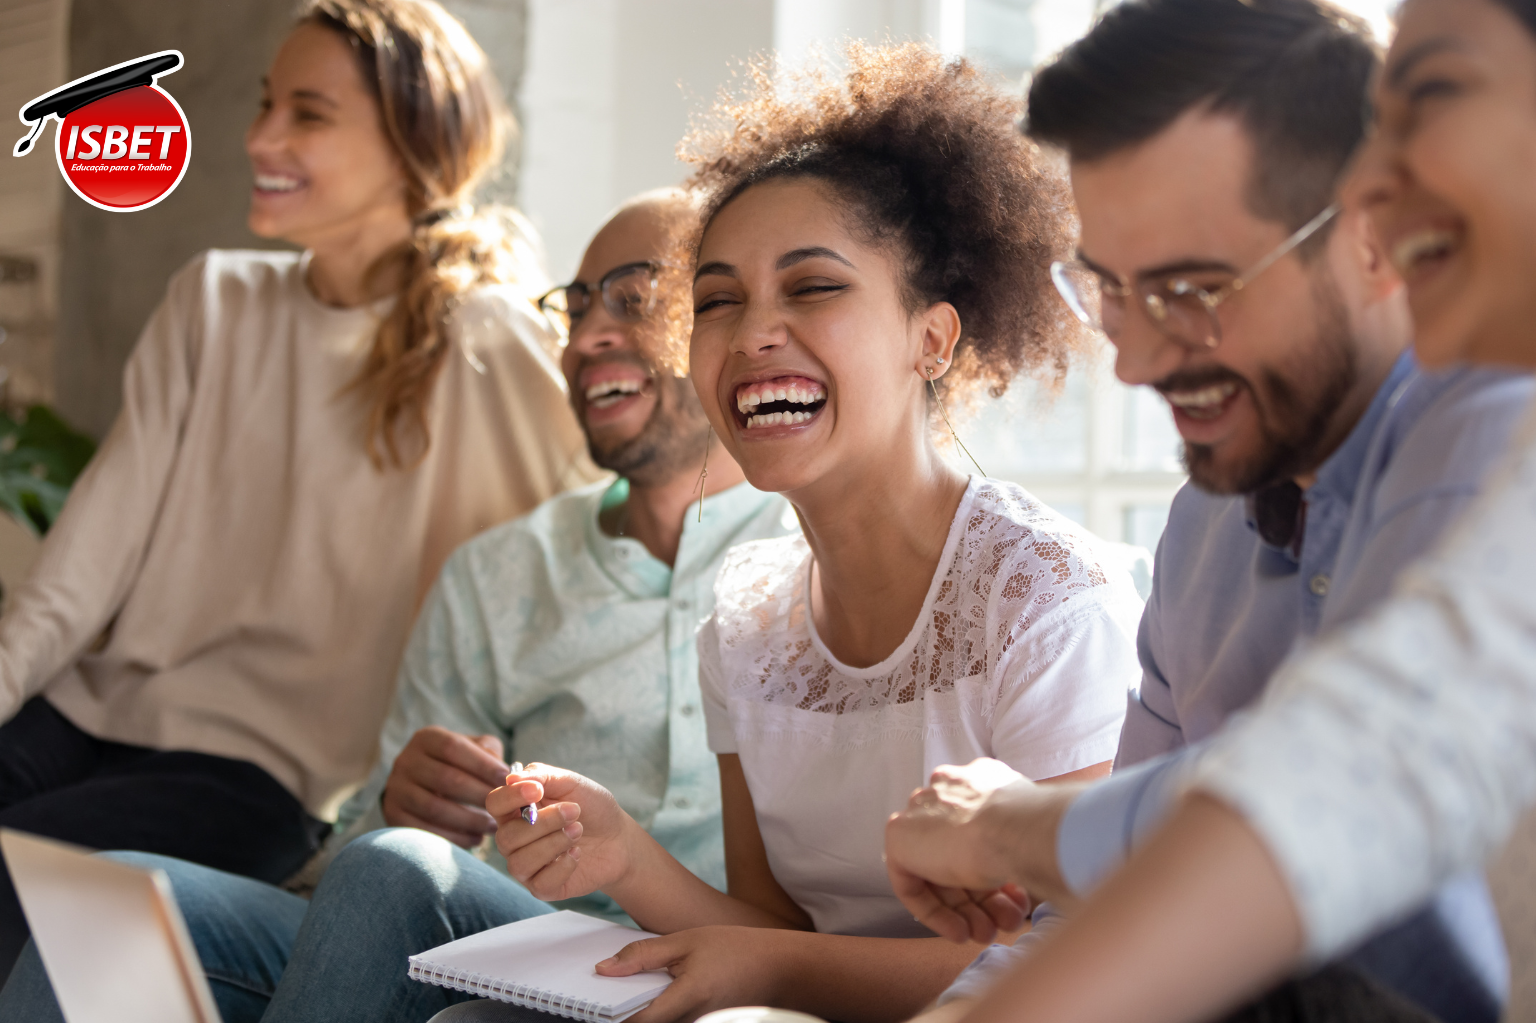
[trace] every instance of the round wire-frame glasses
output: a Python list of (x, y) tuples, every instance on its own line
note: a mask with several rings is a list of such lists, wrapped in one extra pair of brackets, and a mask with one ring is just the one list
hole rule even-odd
[(1323, 210), (1245, 272), (1216, 288), (1202, 287), (1180, 273), (1147, 276), (1134, 284), (1080, 260), (1053, 262), (1050, 275), (1059, 293), (1078, 320), (1114, 340), (1123, 328), (1128, 301), (1134, 294), (1140, 300), (1136, 303), (1163, 334), (1188, 347), (1211, 350), (1221, 343), (1221, 325), (1217, 310), (1224, 301), (1240, 291), (1329, 222), (1341, 210), (1337, 202)]
[(638, 322), (651, 312), (655, 305), (659, 266), (650, 262), (637, 262), (622, 265), (610, 271), (594, 286), (578, 281), (551, 289), (537, 300), (539, 308), (568, 336), (572, 328), (591, 308), (594, 295), (598, 295), (608, 312), (622, 322)]

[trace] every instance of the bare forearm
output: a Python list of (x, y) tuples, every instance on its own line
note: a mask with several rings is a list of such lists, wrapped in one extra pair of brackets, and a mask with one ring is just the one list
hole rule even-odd
[(787, 949), (776, 1004), (847, 1023), (884, 1023), (909, 1019), (931, 1004), (981, 950), (977, 944), (958, 945), (941, 938), (890, 939), (801, 932), (780, 936)]
[(1027, 806), (1016, 809), (1017, 816), (1000, 814), (991, 829), (991, 843), (998, 856), (1006, 858), (1009, 865), (1009, 881), (1025, 889), (1037, 902), (1050, 901), (1060, 906), (1074, 904), (1076, 900), (1061, 871), (1057, 856), (1057, 838), (1062, 821), (1073, 801), (1086, 787), (1081, 784), (1037, 787)]
[[(963, 767), (944, 766), (935, 770), (930, 787), (913, 794), (906, 810), (892, 816), (887, 825), (885, 854), (895, 889), (914, 916), (941, 934), (956, 936), (955, 926), (977, 938), (983, 936), (954, 913), (950, 901), (940, 898), (932, 886), (983, 893), (1014, 884), (1039, 901), (1068, 902), (1071, 896), (1056, 860), (1057, 832), (1068, 808), (1085, 787), (1080, 783), (1035, 784), (1000, 763), (983, 758)], [(1017, 780), (995, 785), (1003, 773)]]
[(1035, 1019), (1061, 1023), (1164, 1023), (1207, 1018), (1256, 994), (1280, 978), (1301, 950), (1302, 927), (1284, 881), (1261, 841), (1235, 812), (1206, 796), (1188, 799), (1169, 823), (1123, 869), (1100, 888), (1081, 913), (979, 1003), (964, 1023), (1009, 1023)]
[(790, 925), (784, 920), (713, 888), (694, 875), (643, 829), (636, 826), (632, 838), (630, 867), (621, 879), (603, 889), (643, 928), (658, 934), (669, 934), (689, 928), (717, 925), (783, 928)]

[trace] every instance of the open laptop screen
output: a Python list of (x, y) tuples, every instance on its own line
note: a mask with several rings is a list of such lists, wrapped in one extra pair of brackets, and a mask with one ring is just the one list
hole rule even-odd
[(221, 1023), (206, 980), (164, 872), (144, 870), (89, 854), (71, 846), (8, 829), (0, 829), (0, 847), (30, 928), (67, 1023)]

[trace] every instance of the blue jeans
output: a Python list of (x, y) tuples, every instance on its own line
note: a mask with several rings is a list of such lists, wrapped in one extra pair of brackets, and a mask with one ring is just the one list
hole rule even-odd
[[(432, 1015), (471, 996), (407, 979), (408, 956), (485, 929), (552, 911), (508, 877), (443, 839), (415, 829), (388, 829), (365, 835), (346, 846), (327, 870), (310, 903), (267, 884), (173, 859), (138, 853), (112, 853), (114, 859), (166, 871), (225, 1023), (347, 1023), (423, 1023)], [(34, 945), (30, 941), (0, 995), (0, 1023), (64, 1023)]]

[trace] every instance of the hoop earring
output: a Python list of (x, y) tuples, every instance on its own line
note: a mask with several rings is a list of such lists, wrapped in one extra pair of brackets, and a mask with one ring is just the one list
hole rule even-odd
[(703, 464), (696, 488), (699, 493), (699, 499), (697, 521), (702, 523), (702, 507), (705, 491), (705, 484), (708, 474), (707, 464), (709, 451), (712, 445), (713, 435), (712, 424), (707, 431)]
[[(979, 473), (983, 476), (987, 475), (973, 455), (960, 439), (948, 415), (944, 405), (936, 389), (933, 378), (933, 367), (927, 367), (927, 380), (934, 399), (940, 410), (941, 415), (955, 442), (976, 467)], [(943, 362), (942, 357), (938, 361)]]

